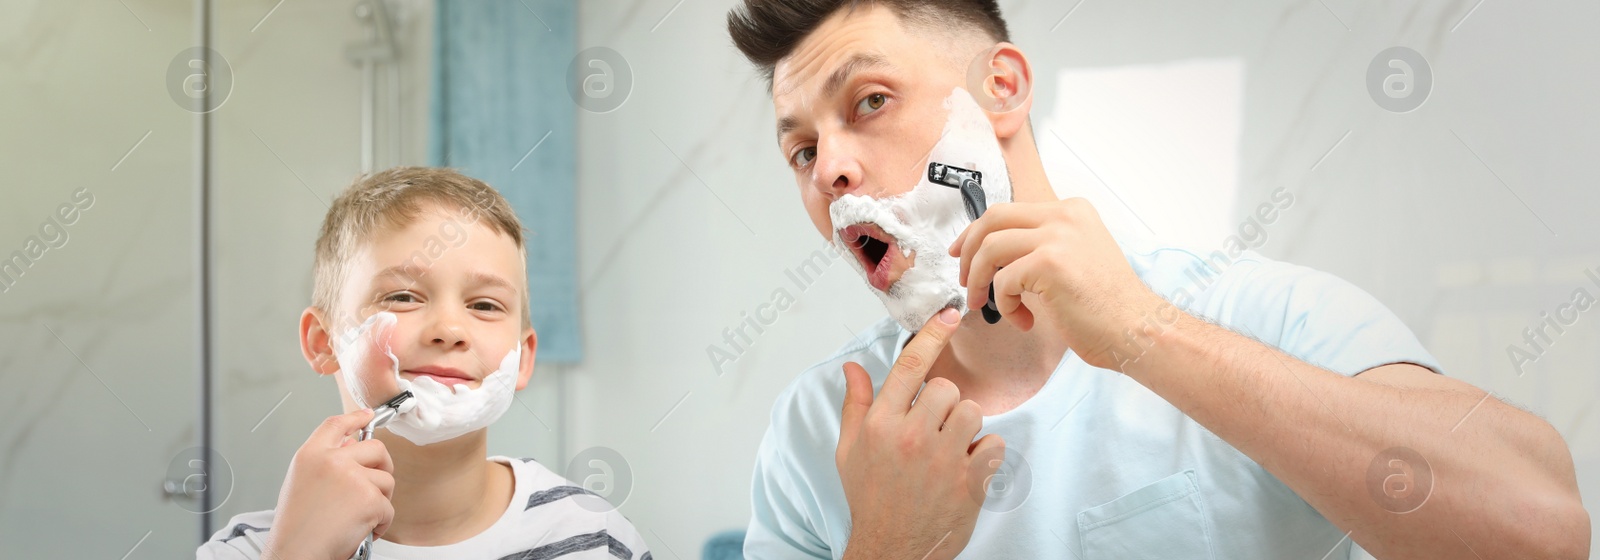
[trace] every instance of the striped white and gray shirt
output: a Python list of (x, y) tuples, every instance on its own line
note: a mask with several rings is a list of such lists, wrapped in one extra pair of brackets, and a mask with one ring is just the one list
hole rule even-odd
[[(603, 499), (532, 460), (495, 456), (488, 459), (510, 465), (514, 475), (514, 495), (509, 507), (496, 523), (481, 533), (461, 542), (442, 546), (424, 547), (402, 545), (380, 539), (375, 542), (372, 557), (377, 560), (461, 559), (466, 560), (652, 560), (643, 540), (630, 522), (614, 509), (605, 506)], [(258, 559), (274, 518), (273, 510), (237, 514), (197, 550), (197, 560)]]

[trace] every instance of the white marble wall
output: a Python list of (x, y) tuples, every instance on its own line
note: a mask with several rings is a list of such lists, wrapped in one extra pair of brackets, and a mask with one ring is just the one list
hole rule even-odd
[(31, 235), (48, 243), (54, 232), (39, 229), (82, 188), (94, 201), (68, 226), (65, 242), (50, 248), (0, 296), (0, 372), (7, 390), (0, 400), (0, 557), (119, 557), (131, 550), (170, 557), (190, 551), (199, 533), (195, 515), (161, 499), (160, 488), (170, 460), (196, 442), (197, 365), (194, 321), (191, 116), (171, 100), (162, 80), (168, 63), (189, 42), (189, 5), (140, 6), (136, 15), (116, 3), (11, 1), (0, 9), (0, 152), (0, 256), (24, 249)]

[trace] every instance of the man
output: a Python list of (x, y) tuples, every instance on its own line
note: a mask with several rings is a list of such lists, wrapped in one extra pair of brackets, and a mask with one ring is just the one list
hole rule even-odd
[[(1544, 421), (1449, 377), (1396, 317), (1368, 294), (1329, 275), (1236, 250), (1203, 256), (1172, 247), (1136, 249), (1119, 245), (1086, 200), (1058, 200), (1046, 178), (1028, 119), (1032, 72), (993, 1), (746, 0), (727, 18), (734, 43), (770, 81), (780, 147), (817, 231), (848, 252), (893, 316), (802, 375), (780, 396), (758, 455), (746, 555), (753, 558), (1345, 558), (1353, 541), (1380, 558), (1588, 558), (1590, 527), (1564, 440)], [(990, 206), (950, 241), (940, 237), (950, 199), (970, 201), (974, 195), (929, 185), (941, 163), (980, 166)], [(992, 299), (999, 323), (939, 306), (978, 310)], [(940, 259), (947, 259), (960, 285), (942, 293)], [(991, 145), (1004, 163), (983, 163)]]

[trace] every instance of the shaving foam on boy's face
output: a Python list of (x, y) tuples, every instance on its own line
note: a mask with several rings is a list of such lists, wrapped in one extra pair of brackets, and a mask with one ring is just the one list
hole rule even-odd
[(410, 390), (414, 396), (399, 407), (400, 414), (386, 425), (390, 430), (418, 445), (426, 445), (454, 438), (488, 426), (498, 419), (510, 406), (517, 381), (521, 359), (521, 343), (515, 344), (500, 361), (497, 369), (481, 380), (478, 387), (472, 389), (468, 383), (444, 384), (427, 375), (418, 375), (409, 380), (401, 376), (400, 359), (394, 354), (391, 342), (399, 319), (393, 312), (378, 312), (367, 318), (362, 324), (337, 335), (334, 340), (336, 356), (346, 387), (357, 406), (368, 408), (381, 404), (403, 391)]
[(919, 168), (919, 181), (909, 192), (879, 199), (846, 193), (829, 206), (836, 249), (856, 255), (851, 261), (900, 326), (916, 332), (929, 318), (948, 306), (966, 314), (965, 288), (959, 284), (959, 260), (948, 256), (947, 249), (972, 220), (967, 216), (961, 194), (957, 189), (931, 182), (927, 177), (927, 164), (934, 161), (983, 173), (983, 189), (988, 207), (1011, 201), (1012, 189), (1000, 145), (989, 119), (965, 89), (957, 87), (943, 104), (948, 113), (942, 135)]

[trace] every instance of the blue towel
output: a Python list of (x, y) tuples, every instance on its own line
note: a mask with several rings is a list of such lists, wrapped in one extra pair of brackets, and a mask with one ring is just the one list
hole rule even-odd
[(575, 363), (583, 358), (579, 324), (575, 220), (575, 107), (566, 90), (566, 71), (576, 52), (576, 2), (553, 0), (438, 0), (436, 10), (429, 158), (433, 165), (456, 168), (497, 188), (509, 201), (527, 228), (527, 263), (531, 321), (539, 336), (538, 356), (541, 363)]
[(746, 531), (742, 529), (725, 531), (712, 536), (704, 545), (702, 555), (702, 560), (743, 560), (744, 557), (742, 551)]

